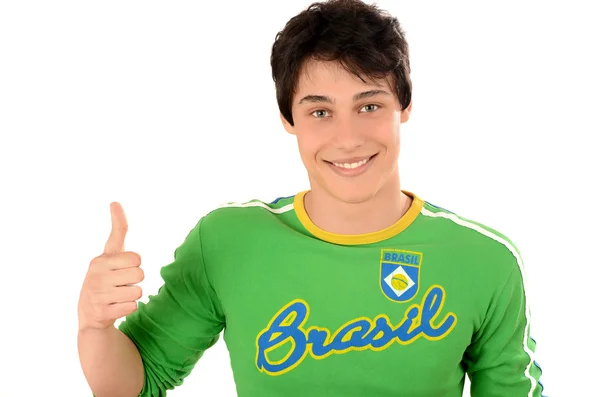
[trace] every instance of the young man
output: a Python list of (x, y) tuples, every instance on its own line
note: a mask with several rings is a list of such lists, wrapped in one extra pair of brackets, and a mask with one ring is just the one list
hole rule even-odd
[[(529, 311), (522, 264), (518, 251), (508, 238), (487, 227), (430, 204), (411, 192), (401, 190), (398, 166), (401, 124), (409, 120), (411, 108), (411, 86), (408, 47), (397, 19), (357, 0), (336, 0), (313, 5), (289, 21), (274, 43), (271, 62), (284, 129), (297, 138), (299, 150), (310, 180), (310, 191), (267, 203), (259, 201), (226, 205), (203, 216), (176, 251), (174, 261), (161, 269), (164, 286), (145, 304), (135, 304), (142, 291), (135, 284), (143, 278), (138, 254), (123, 251), (127, 221), (119, 204), (112, 203), (113, 230), (103, 254), (93, 260), (82, 289), (79, 307), (79, 345), (82, 368), (95, 396), (164, 396), (166, 391), (182, 384), (206, 349), (214, 345), (223, 329), (239, 397), (304, 396), (462, 396), (466, 373), (470, 377), (472, 397), (529, 397), (541, 395), (540, 370), (532, 358), (536, 343), (529, 336)], [(126, 315), (126, 320), (115, 329), (114, 320)]]

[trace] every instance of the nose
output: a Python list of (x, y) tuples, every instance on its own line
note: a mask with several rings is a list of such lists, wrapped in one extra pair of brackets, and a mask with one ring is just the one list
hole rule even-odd
[(350, 152), (364, 145), (366, 138), (362, 128), (356, 121), (348, 120), (342, 120), (338, 119), (334, 127), (333, 138), (333, 146), (340, 150)]

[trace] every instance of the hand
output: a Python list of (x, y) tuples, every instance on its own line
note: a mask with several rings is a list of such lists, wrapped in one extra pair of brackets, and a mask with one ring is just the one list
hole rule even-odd
[(134, 252), (126, 252), (123, 247), (128, 226), (124, 211), (119, 203), (113, 202), (110, 207), (111, 211), (112, 229), (105, 246), (104, 253), (91, 261), (80, 294), (78, 307), (79, 325), (79, 330), (92, 329), (105, 329), (113, 326), (116, 320), (137, 311), (137, 300), (142, 297), (142, 289), (136, 285), (144, 279), (144, 274), (141, 268), (141, 256)]

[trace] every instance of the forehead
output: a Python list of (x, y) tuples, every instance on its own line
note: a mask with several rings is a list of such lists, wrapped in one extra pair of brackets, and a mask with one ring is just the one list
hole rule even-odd
[(305, 63), (299, 72), (297, 86), (295, 92), (295, 96), (311, 94), (327, 94), (335, 96), (351, 96), (358, 92), (367, 89), (378, 89), (388, 91), (392, 93), (390, 78), (373, 79), (363, 76), (362, 79), (345, 69), (339, 62), (310, 60)]

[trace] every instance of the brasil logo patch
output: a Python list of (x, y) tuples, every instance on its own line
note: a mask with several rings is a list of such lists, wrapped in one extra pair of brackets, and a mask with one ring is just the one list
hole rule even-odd
[(387, 298), (395, 302), (402, 303), (407, 302), (414, 298), (418, 293), (420, 282), (420, 270), (423, 254), (419, 252), (393, 249), (382, 249), (380, 260), (380, 286), (383, 293)]

